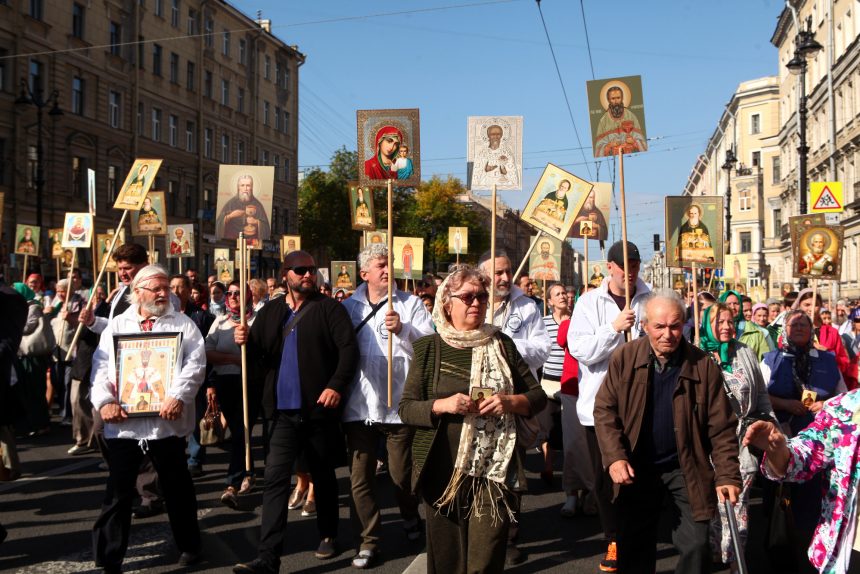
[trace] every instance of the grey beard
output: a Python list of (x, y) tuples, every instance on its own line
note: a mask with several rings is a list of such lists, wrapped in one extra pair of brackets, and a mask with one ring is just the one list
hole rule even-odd
[(163, 303), (151, 302), (141, 303), (140, 305), (141, 309), (151, 316), (159, 317), (164, 315), (168, 310), (170, 303), (169, 299)]

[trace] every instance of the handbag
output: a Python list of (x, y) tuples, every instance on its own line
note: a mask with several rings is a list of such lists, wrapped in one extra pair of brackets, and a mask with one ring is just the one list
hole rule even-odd
[(777, 486), (766, 541), (766, 547), (773, 566), (778, 571), (784, 571), (789, 567), (794, 568), (793, 563), (796, 559), (796, 551), (798, 543), (795, 522), (791, 505), (790, 486), (781, 483)]
[(56, 347), (56, 339), (48, 316), (41, 312), (35, 331), (22, 337), (19, 349), (19, 355), (24, 356), (42, 356), (51, 355)]
[(206, 411), (199, 423), (200, 433), (200, 437), (199, 442), (201, 446), (212, 446), (220, 444), (224, 440), (225, 430), (222, 418), (221, 413), (215, 400), (209, 400)]

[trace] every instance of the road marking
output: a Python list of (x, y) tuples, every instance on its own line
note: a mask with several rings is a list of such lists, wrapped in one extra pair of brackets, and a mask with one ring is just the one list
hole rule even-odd
[(16, 488), (50, 478), (75, 471), (86, 467), (95, 465), (101, 462), (101, 458), (93, 458), (91, 459), (79, 461), (68, 465), (53, 469), (39, 475), (19, 478), (16, 480), (0, 485), (0, 493), (7, 492)]
[(418, 555), (415, 558), (410, 564), (403, 572), (403, 574), (425, 574), (427, 571), (427, 556), (426, 552), (423, 552)]

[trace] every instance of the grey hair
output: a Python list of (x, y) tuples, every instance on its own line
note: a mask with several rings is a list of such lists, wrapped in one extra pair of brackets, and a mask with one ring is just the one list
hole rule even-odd
[(659, 289), (650, 293), (643, 304), (643, 312), (641, 320), (643, 324), (648, 322), (648, 310), (652, 303), (658, 300), (667, 302), (675, 306), (682, 318), (686, 318), (686, 306), (678, 293), (673, 290), (667, 289)]
[(139, 298), (137, 294), (137, 288), (143, 283), (157, 277), (163, 277), (168, 278), (169, 274), (165, 268), (158, 264), (151, 264), (141, 269), (135, 276), (129, 288), (130, 292), (128, 296), (128, 302), (134, 305), (139, 304)]
[(448, 276), (443, 284), (442, 290), (437, 294), (438, 300), (445, 307), (451, 302), (451, 293), (458, 290), (466, 283), (477, 282), (485, 292), (489, 292), (491, 284), (490, 278), (479, 268), (461, 264)]
[(69, 285), (69, 280), (67, 279), (60, 279), (56, 284), (56, 290), (61, 290), (68, 291)]
[(357, 260), (360, 271), (368, 271), (371, 260), (372, 261), (379, 258), (388, 258), (388, 249), (387, 245), (378, 243), (371, 243), (363, 248), (358, 255), (358, 260)]
[[(505, 250), (500, 248), (496, 248), (494, 255), (495, 258), (506, 258), (510, 265), (511, 261), (508, 254)], [(490, 250), (485, 251), (479, 259), (479, 265), (482, 269), (486, 263), (491, 259), (491, 255)]]

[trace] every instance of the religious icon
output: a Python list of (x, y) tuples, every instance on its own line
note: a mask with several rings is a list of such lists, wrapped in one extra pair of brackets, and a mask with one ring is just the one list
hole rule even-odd
[(575, 215), (581, 211), (584, 204), (594, 185), (552, 164), (548, 164), (536, 186), (534, 191), (522, 214), (523, 220), (553, 237), (562, 240), (566, 238), (573, 224)]
[(194, 228), (193, 224), (184, 224), (180, 225), (169, 225), (167, 233), (167, 244), (166, 258), (190, 257), (194, 257)]
[(448, 253), (450, 254), (461, 255), (468, 254), (468, 227), (448, 227)]
[(394, 279), (420, 279), (422, 276), (423, 262), (423, 252), (424, 242), (423, 238), (407, 237), (399, 237), (395, 236), (393, 239), (393, 247)]
[(162, 191), (149, 191), (143, 201), (141, 208), (130, 213), (132, 235), (136, 236), (145, 235), (163, 235), (167, 233), (165, 202), (165, 193)]
[(476, 402), (479, 407), (483, 401), (492, 397), (494, 393), (492, 387), (485, 387), (473, 386), (470, 390), (470, 397), (472, 401)]
[(62, 259), (63, 256), (62, 239), (63, 228), (51, 228), (48, 230), (49, 242), (51, 253), (51, 259)]
[[(723, 269), (723, 277), (726, 288), (737, 291), (743, 295), (747, 293), (747, 289), (749, 272), (749, 261), (748, 254), (726, 254), (724, 258)], [(684, 273), (687, 275), (690, 287), (692, 287), (692, 273)]]
[(91, 213), (66, 213), (64, 219), (64, 225), (62, 237), (62, 248), (89, 248), (91, 245), (93, 229), (93, 222)]
[(667, 251), (667, 267), (690, 267), (693, 262), (704, 268), (719, 268), (723, 266), (723, 246), (724, 198), (719, 196), (676, 196), (665, 198)]
[(813, 390), (809, 389), (802, 389), (802, 394), (801, 403), (808, 411), (817, 400), (817, 392)]
[(348, 193), (351, 217), (352, 229), (361, 230), (376, 230), (374, 205), (373, 200), (373, 189), (367, 186), (361, 186), (356, 182), (348, 182)]
[(232, 281), (234, 277), (234, 262), (230, 261), (221, 261), (215, 263), (216, 274), (217, 280), (225, 284), (225, 285)]
[(387, 180), (395, 180), (395, 184), (400, 187), (417, 186), (420, 181), (419, 109), (387, 109), (385, 110), (357, 110), (357, 120), (359, 168), (359, 182), (361, 186), (374, 185), (386, 185)]
[(537, 281), (559, 281), (561, 278), (560, 274), (561, 264), (562, 244), (560, 240), (550, 237), (541, 237), (530, 254), (529, 259), (529, 277)]
[(40, 227), (36, 226), (17, 224), (15, 236), (16, 237), (14, 254), (33, 256), (39, 255), (40, 237)]
[(270, 240), (274, 177), (274, 166), (221, 165), (219, 171), (218, 191), (216, 213), (216, 237), (220, 239), (237, 240), (240, 232), (244, 232), (249, 249), (262, 249), (262, 241)]
[(216, 265), (220, 262), (224, 262), (229, 261), (229, 254), (230, 250), (226, 248), (215, 248), (213, 251), (213, 258)]
[(118, 271), (116, 262), (110, 257), (108, 257), (108, 253), (115, 250), (124, 243), (124, 234), (118, 237), (113, 232), (105, 234), (97, 234), (97, 265), (100, 270), (107, 259), (106, 272), (114, 273)]
[(824, 214), (793, 216), (789, 221), (794, 262), (793, 269), (793, 278), (809, 278), (839, 280), (841, 276), (841, 263), (844, 227), (839, 225), (826, 225)]
[(155, 179), (158, 170), (162, 162), (162, 159), (136, 159), (130, 170), (113, 207), (116, 209), (125, 209), (133, 211), (137, 211), (142, 208), (145, 198), (149, 190)]
[(175, 364), (180, 351), (181, 333), (147, 333), (145, 334), (114, 334), (117, 386), (120, 405), (130, 416), (157, 416), (171, 388), (175, 374)]
[(387, 246), (387, 232), (383, 231), (364, 231), (364, 245), (366, 246), (375, 243), (379, 243)]
[(286, 255), (294, 251), (301, 250), (301, 237), (297, 235), (282, 235), (280, 243), (281, 258), (282, 262)]
[(607, 262), (603, 260), (598, 260), (594, 261), (589, 261), (586, 273), (587, 284), (592, 287), (597, 287), (601, 285), (603, 281), (608, 275), (608, 269)]
[(495, 183), (497, 190), (515, 190), (522, 189), (522, 146), (523, 116), (472, 116), (467, 119), (467, 170), (472, 176), (468, 178), (471, 190), (490, 190)]
[(356, 262), (352, 261), (331, 261), (331, 268), (332, 289), (337, 289), (341, 288), (350, 291), (354, 290), (357, 284), (356, 277)]
[(591, 127), (594, 157), (614, 156), (620, 153), (628, 154), (647, 151), (647, 142), (641, 76), (629, 76), (624, 77), (587, 81), (588, 104)]
[(612, 184), (604, 182), (595, 182), (593, 188), (586, 198), (582, 207), (574, 218), (572, 236), (577, 237), (585, 237), (589, 239), (605, 241), (608, 239), (608, 226), (612, 189)]

